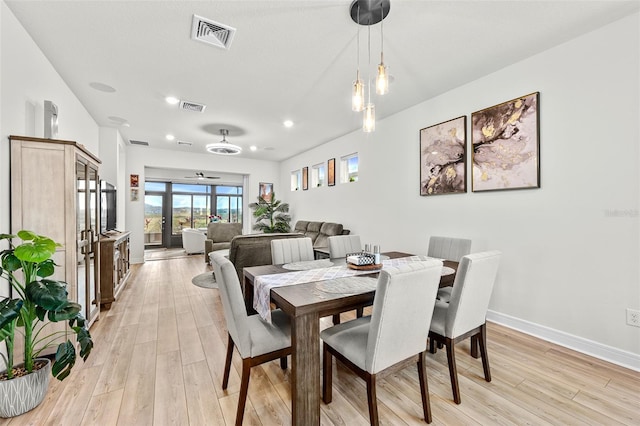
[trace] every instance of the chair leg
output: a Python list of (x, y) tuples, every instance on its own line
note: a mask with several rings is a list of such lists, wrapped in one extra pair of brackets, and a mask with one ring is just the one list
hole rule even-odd
[(367, 392), (368, 402), (369, 406), (370, 424), (373, 426), (378, 426), (379, 422), (377, 406), (376, 385), (376, 378), (375, 374), (368, 374), (366, 378)]
[(429, 337), (429, 351), (431, 354), (435, 354), (437, 351), (437, 350), (434, 337)]
[(482, 359), (484, 374), (486, 382), (491, 382), (491, 376), (487, 350), (486, 343), (486, 324), (483, 324), (480, 328), (480, 332), (477, 340), (480, 347), (480, 351)]
[(423, 413), (425, 418), (426, 423), (432, 423), (432, 418), (430, 402), (428, 386), (427, 374), (425, 368), (424, 356), (424, 352), (421, 352), (418, 356), (418, 363), (417, 363), (419, 378), (421, 393), (423, 409)]
[(323, 401), (327, 404), (331, 403), (332, 399), (332, 356), (328, 349), (328, 345), (325, 343), (323, 343), (323, 382), (322, 387)]
[(241, 384), (238, 403), (235, 426), (242, 426), (248, 390), (250, 375), (250, 370), (251, 368), (250, 359), (243, 359), (242, 370)]
[(356, 311), (356, 316), (357, 318), (361, 318), (363, 316), (364, 308), (360, 307), (362, 308), (357, 308)]
[(280, 358), (280, 365), (282, 370), (286, 370), (288, 366), (288, 363), (286, 355), (285, 357)]
[(451, 382), (454, 400), (455, 404), (460, 404), (461, 400), (459, 386), (457, 376), (457, 369), (455, 359), (455, 340), (445, 337), (445, 342)]
[(223, 377), (222, 388), (223, 390), (227, 389), (230, 371), (234, 347), (234, 343), (229, 333), (228, 338), (227, 350)]
[(470, 349), (471, 347), (470, 353), (472, 357), (476, 359), (479, 358), (478, 347), (479, 343), (478, 342), (478, 337), (477, 335), (473, 335), (470, 339)]
[(333, 324), (335, 325), (340, 324), (340, 314), (335, 314), (332, 316)]

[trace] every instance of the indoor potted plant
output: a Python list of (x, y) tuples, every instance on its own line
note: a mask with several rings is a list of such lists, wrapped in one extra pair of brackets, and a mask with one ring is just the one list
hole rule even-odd
[(268, 200), (258, 195), (258, 202), (249, 204), (250, 208), (254, 209), (253, 216), (257, 219), (253, 229), (267, 233), (285, 233), (290, 231), (290, 222), (291, 218), (288, 213), (289, 209), (289, 204), (276, 199), (275, 193), (270, 193), (271, 196)]
[[(47, 237), (38, 235), (30, 231), (22, 230), (17, 235), (23, 242), (14, 247), (11, 241), (16, 235), (0, 234), (0, 240), (8, 240), (9, 248), (0, 252), (0, 274), (9, 284), (10, 294), (17, 297), (6, 297), (0, 301), (0, 341), (4, 341), (6, 346), (6, 356), (0, 352), (6, 368), (5, 372), (0, 374), (0, 417), (10, 417), (19, 415), (37, 406), (42, 400), (48, 388), (50, 373), (61, 381), (68, 376), (76, 360), (76, 349), (74, 344), (68, 339), (58, 345), (53, 364), (46, 358), (38, 358), (42, 351), (53, 346), (55, 339), (70, 332), (75, 333), (80, 349), (80, 355), (85, 361), (94, 345), (81, 312), (82, 306), (67, 299), (66, 283), (48, 278), (54, 273), (55, 263), (51, 258), (59, 245)], [(22, 364), (14, 365), (14, 346), (17, 332), (21, 335), (24, 341), (24, 351)], [(50, 322), (69, 321), (69, 331), (49, 332), (45, 318)]]

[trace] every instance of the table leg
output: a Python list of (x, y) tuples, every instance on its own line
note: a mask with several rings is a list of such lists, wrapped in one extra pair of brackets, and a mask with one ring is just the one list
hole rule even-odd
[(316, 426), (320, 424), (320, 353), (319, 330), (319, 318), (317, 312), (292, 318), (292, 426)]

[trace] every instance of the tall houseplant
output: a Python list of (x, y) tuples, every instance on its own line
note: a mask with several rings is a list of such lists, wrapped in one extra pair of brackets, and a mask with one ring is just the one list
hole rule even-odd
[(289, 209), (289, 204), (276, 199), (275, 195), (272, 191), (270, 198), (266, 199), (258, 195), (258, 203), (250, 203), (249, 207), (254, 209), (253, 215), (256, 219), (256, 223), (252, 229), (268, 233), (285, 233), (290, 231), (290, 224), (291, 218), (288, 213)]
[[(14, 247), (11, 241), (16, 235), (0, 234), (0, 240), (8, 240), (10, 248), (0, 252), (0, 276), (7, 280), (16, 298), (5, 297), (0, 303), (0, 340), (5, 342), (8, 355), (1, 354), (7, 368), (6, 373), (7, 380), (13, 379), (18, 371), (28, 374), (34, 372), (35, 360), (42, 351), (55, 345), (54, 341), (59, 337), (66, 335), (66, 331), (49, 332), (45, 322), (45, 318), (52, 322), (68, 321), (70, 330), (75, 334), (80, 347), (80, 355), (85, 361), (94, 345), (82, 314), (80, 305), (67, 299), (66, 283), (46, 278), (53, 275), (55, 266), (52, 256), (59, 245), (47, 237), (38, 235), (30, 231), (22, 230), (17, 235), (23, 242)], [(76, 360), (76, 349), (74, 344), (68, 339), (58, 345), (51, 371), (53, 376), (61, 380), (68, 376)], [(22, 370), (18, 370), (14, 364), (14, 345), (17, 331), (24, 337), (24, 354)]]

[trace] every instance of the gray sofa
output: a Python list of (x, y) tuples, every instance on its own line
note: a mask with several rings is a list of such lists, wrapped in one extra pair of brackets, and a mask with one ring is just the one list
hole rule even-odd
[(329, 244), (327, 238), (331, 236), (340, 235), (348, 235), (351, 230), (344, 229), (342, 224), (328, 222), (308, 221), (298, 220), (294, 227), (294, 232), (301, 233), (312, 239), (314, 249), (328, 249)]
[(242, 234), (242, 223), (232, 223), (210, 222), (207, 227), (207, 235), (205, 241), (205, 253), (204, 260), (207, 264), (209, 261), (209, 253), (218, 250), (229, 249), (231, 241), (235, 236)]
[(231, 241), (229, 252), (229, 260), (233, 263), (241, 283), (244, 283), (243, 272), (243, 267), (266, 265), (272, 264), (271, 247), (271, 240), (275, 239), (290, 238), (303, 238), (305, 235), (298, 233), (266, 233), (264, 234), (253, 234), (241, 235), (234, 237)]

